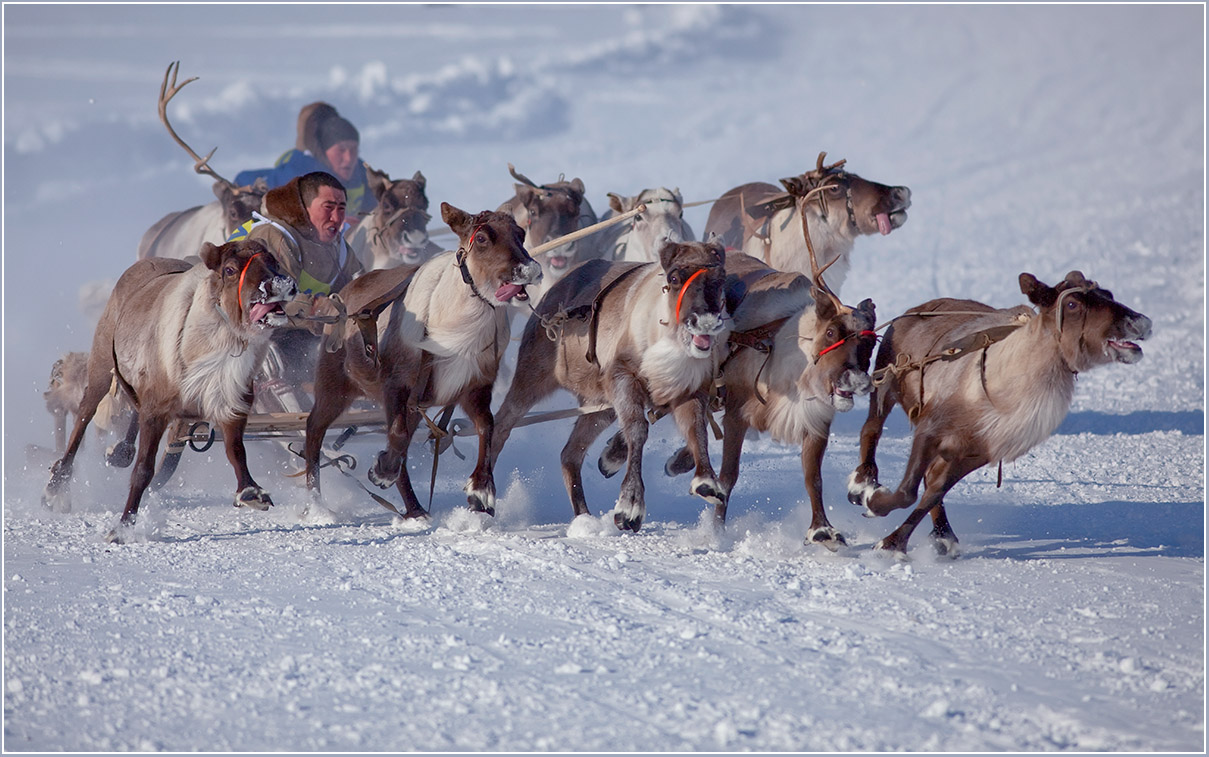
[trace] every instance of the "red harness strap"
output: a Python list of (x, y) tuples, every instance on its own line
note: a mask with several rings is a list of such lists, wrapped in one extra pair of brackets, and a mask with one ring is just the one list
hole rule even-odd
[(258, 252), (249, 258), (242, 270), (240, 275), (237, 292), (238, 303), (241, 310), (242, 308), (242, 289), (247, 271), (250, 264), (255, 258), (263, 253)]
[(846, 341), (853, 336), (868, 337), (876, 337), (877, 335), (875, 331), (869, 330), (864, 330), (856, 334), (852, 334), (842, 338), (834, 344), (820, 351), (818, 356), (820, 357), (841, 346)]
[(681, 289), (677, 299), (676, 314), (675, 322), (679, 323), (679, 314), (683, 298), (691, 282), (697, 277), (706, 272), (707, 269), (702, 268), (690, 276), (685, 282)]

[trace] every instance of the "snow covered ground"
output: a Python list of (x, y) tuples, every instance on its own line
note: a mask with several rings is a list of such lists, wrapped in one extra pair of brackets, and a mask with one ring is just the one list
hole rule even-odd
[[(1204, 5), (441, 6), (9, 5), (4, 6), (4, 749), (8, 751), (549, 751), (1049, 751), (1202, 751), (1205, 746), (1204, 462), (1205, 304)], [(619, 534), (610, 521), (617, 483), (588, 468), (584, 478), (594, 515), (572, 522), (557, 463), (569, 420), (517, 430), (496, 469), (501, 503), (494, 521), (465, 511), (461, 488), (471, 464), (443, 454), (429, 528), (399, 526), (350, 480), (325, 472), (330, 519), (302, 520), (305, 492), (287, 455), (271, 441), (250, 443), (255, 473), (278, 505), (265, 514), (231, 508), (231, 471), (220, 450), (187, 454), (170, 486), (145, 501), (136, 544), (105, 545), (125, 497), (129, 471), (106, 469), (90, 436), (76, 470), (73, 514), (49, 514), (38, 501), (51, 459), (51, 423), (40, 399), (52, 361), (65, 351), (89, 349), (92, 324), (77, 304), (81, 286), (120, 275), (144, 230), (165, 213), (209, 201), (210, 189), (156, 120), (154, 100), (166, 64), (180, 59), (182, 76), (201, 76), (173, 104), (176, 128), (225, 175), (270, 161), (291, 144), (298, 106), (325, 98), (360, 127), (365, 159), (397, 176), (423, 170), (430, 198), (474, 211), (495, 207), (513, 191), (507, 163), (539, 182), (580, 176), (598, 213), (607, 193), (679, 186), (687, 201), (711, 199), (735, 184), (801, 174), (822, 150), (863, 177), (913, 189), (909, 222), (889, 236), (859, 240), (842, 298), (874, 298), (882, 321), (934, 296), (974, 297), (1000, 307), (1021, 303), (1019, 272), (1053, 282), (1077, 267), (1155, 322), (1144, 361), (1080, 375), (1072, 413), (1056, 435), (1014, 464), (972, 474), (946, 499), (963, 555), (941, 560), (918, 533), (905, 563), (871, 551), (903, 516), (866, 520), (843, 496), (866, 404), (837, 418), (823, 472), (831, 519), (852, 545), (835, 554), (801, 544), (809, 518), (797, 451), (764, 439), (749, 442), (725, 533), (710, 529), (703, 505), (658, 466), (679, 443), (668, 421), (653, 425), (647, 464), (648, 520), (639, 534)], [(894, 415), (878, 461), (889, 480), (901, 472), (911, 440), (904, 416)], [(360, 477), (381, 440), (369, 435), (350, 442)], [(415, 446), (414, 479), (427, 482), (432, 454)], [(705, 205), (687, 214), (699, 232), (709, 211)]]

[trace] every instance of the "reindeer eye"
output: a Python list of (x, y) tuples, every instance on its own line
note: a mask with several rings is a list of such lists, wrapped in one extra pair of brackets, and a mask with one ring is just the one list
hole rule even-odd
[(826, 333), (826, 337), (829, 339), (834, 339), (836, 335), (834, 328), (829, 328)]
[(232, 266), (226, 266), (224, 269), (224, 277), (229, 276), (234, 276), (236, 272)]
[(488, 239), (485, 233), (481, 231), (475, 234), (474, 242), (482, 245), (486, 245), (488, 243)]
[(1080, 307), (1080, 303), (1077, 301), (1072, 299), (1067, 301), (1066, 306), (1067, 310), (1071, 311), (1075, 311)]

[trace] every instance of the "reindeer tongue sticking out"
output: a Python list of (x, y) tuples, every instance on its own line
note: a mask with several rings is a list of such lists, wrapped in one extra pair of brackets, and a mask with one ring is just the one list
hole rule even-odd
[(892, 229), (890, 219), (888, 213), (880, 213), (876, 215), (879, 232), (883, 235), (888, 235)]
[(705, 334), (694, 334), (692, 338), (693, 343), (698, 349), (705, 350), (711, 349), (712, 339), (711, 335)]
[(506, 283), (499, 287), (495, 294), (495, 298), (501, 302), (506, 302), (515, 297), (522, 302), (528, 300), (528, 296), (524, 289), (523, 285), (512, 283)]

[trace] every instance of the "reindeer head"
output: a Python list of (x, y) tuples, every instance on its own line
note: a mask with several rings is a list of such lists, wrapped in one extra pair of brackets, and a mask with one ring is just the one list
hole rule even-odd
[(827, 394), (833, 407), (842, 413), (853, 408), (855, 395), (869, 393), (873, 385), (868, 373), (876, 341), (874, 329), (876, 319), (874, 302), (866, 298), (854, 309), (840, 304), (834, 296), (816, 286), (812, 293), (815, 300), (814, 319), (802, 318), (799, 327), (799, 338), (814, 345), (813, 367), (803, 372), (797, 383), (805, 393), (809, 391), (808, 383), (817, 382), (819, 375), (825, 377)]
[(385, 253), (384, 257), (394, 260), (406, 265), (415, 265), (423, 262), (429, 243), (428, 224), (432, 217), (428, 212), (429, 202), (426, 192), (426, 179), (418, 170), (411, 179), (391, 180), (385, 172), (369, 168), (367, 172), (368, 186), (378, 203), (375, 228), (371, 232), (371, 243), (376, 249)]
[[(562, 176), (556, 183), (539, 185), (518, 172), (509, 164), (510, 174), (520, 182), (514, 185), (517, 201), (514, 205), (515, 219), (525, 230), (525, 245), (528, 250), (552, 240), (578, 230), (585, 194), (585, 186), (578, 177), (567, 182)], [(553, 277), (560, 277), (575, 261), (578, 242), (572, 242), (539, 255), (539, 259), (546, 272)]]
[(484, 211), (473, 216), (443, 201), (441, 205), (442, 218), (457, 235), (459, 239), (456, 261), (463, 279), (471, 288), (474, 295), (493, 307), (508, 303), (513, 300), (524, 301), (530, 299), (524, 287), (540, 282), (543, 276), (541, 267), (524, 248), (524, 231), (508, 213), (493, 211)]
[(213, 191), (219, 202), (222, 210), (225, 236), (228, 236), (243, 224), (250, 220), (254, 211), (259, 211), (264, 196), (268, 190), (267, 184), (263, 178), (259, 178), (251, 185), (241, 187), (222, 180), (216, 181), (213, 186)]
[(707, 242), (665, 242), (659, 251), (660, 263), (666, 279), (665, 291), (667, 296), (668, 322), (676, 332), (679, 341), (690, 356), (700, 358), (709, 357), (716, 345), (723, 343), (730, 328), (730, 320), (726, 307), (725, 284), (725, 249), (720, 242), (712, 239)]
[(912, 193), (907, 186), (890, 186), (866, 180), (843, 169), (845, 159), (828, 166), (824, 166), (825, 152), (820, 152), (815, 170), (800, 175), (780, 180), (787, 192), (795, 197), (804, 217), (808, 217), (811, 226), (828, 225), (834, 232), (852, 239), (859, 235), (888, 234), (905, 223)]
[(1069, 272), (1065, 279), (1054, 287), (1047, 286), (1030, 273), (1022, 273), (1019, 278), (1021, 290), (1040, 311), (1043, 320), (1053, 328), (1063, 358), (1070, 371), (1079, 372), (1111, 362), (1136, 363), (1142, 358), (1142, 349), (1131, 340), (1144, 340), (1150, 335), (1152, 324), (1149, 318), (1115, 301), (1112, 292), (1099, 288), (1096, 282), (1087, 280), (1078, 270)]
[(285, 325), (287, 321), (282, 305), (297, 296), (297, 286), (295, 280), (283, 272), (275, 257), (261, 241), (244, 239), (217, 246), (207, 242), (202, 247), (200, 256), (203, 263), (211, 272), (210, 285), (215, 302), (225, 315), (228, 322), (245, 337), (268, 328)]
[(691, 234), (683, 219), (683, 199), (678, 189), (657, 188), (644, 190), (634, 197), (625, 197), (609, 192), (610, 207), (618, 214), (626, 213), (641, 204), (646, 205), (646, 210), (632, 219), (628, 244), (636, 246), (642, 252), (636, 255), (631, 254), (627, 259), (638, 260), (645, 256), (652, 258), (664, 241), (682, 242), (691, 239)]

